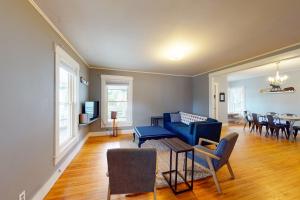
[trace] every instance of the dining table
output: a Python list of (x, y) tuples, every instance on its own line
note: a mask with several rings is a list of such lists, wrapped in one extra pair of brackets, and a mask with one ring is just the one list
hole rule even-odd
[[(290, 126), (289, 127), (287, 130), (287, 134), (289, 139), (291, 133), (293, 132), (293, 127), (295, 123), (295, 122), (300, 121), (300, 116), (292, 114), (276, 114), (272, 116), (275, 118), (273, 119), (281, 121), (282, 119), (282, 121), (286, 121), (286, 124)], [(269, 114), (261, 115), (263, 114), (259, 114), (258, 117), (263, 119), (263, 121), (267, 121), (267, 115)]]

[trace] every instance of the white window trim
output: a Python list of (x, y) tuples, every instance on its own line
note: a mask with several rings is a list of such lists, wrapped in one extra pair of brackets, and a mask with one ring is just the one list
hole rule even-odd
[(107, 104), (108, 98), (107, 100), (106, 83), (109, 82), (124, 83), (128, 84), (128, 117), (129, 119), (125, 122), (118, 122), (118, 126), (121, 127), (125, 127), (132, 126), (132, 111), (133, 91), (133, 77), (125, 76), (105, 75), (101, 75), (101, 115), (104, 127), (112, 127), (112, 123), (107, 121)]
[[(56, 165), (70, 150), (79, 140), (78, 129), (78, 125), (79, 105), (79, 71), (80, 67), (78, 63), (67, 53), (59, 46), (55, 44), (55, 147), (54, 164)], [(62, 145), (59, 144), (59, 68), (61, 62), (63, 62), (72, 67), (72, 69), (76, 76), (75, 79), (75, 102), (74, 106), (75, 108), (75, 112), (73, 112), (72, 121), (72, 128), (73, 134), (72, 132), (73, 137), (68, 141), (64, 144)]]

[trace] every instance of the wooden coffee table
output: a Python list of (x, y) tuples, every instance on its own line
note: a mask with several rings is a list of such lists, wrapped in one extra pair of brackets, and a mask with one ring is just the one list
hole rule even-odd
[[(163, 172), (162, 173), (163, 176), (168, 183), (172, 190), (174, 194), (178, 194), (184, 192), (189, 191), (193, 189), (194, 171), (194, 150), (193, 146), (189, 145), (177, 138), (166, 138), (161, 140), (160, 141), (165, 145), (170, 148), (170, 167), (169, 171)], [(190, 184), (187, 180), (187, 156), (188, 152), (192, 152), (192, 169), (191, 182)], [(184, 165), (185, 172), (183, 176), (178, 170), (178, 154), (180, 153), (184, 153), (185, 155), (185, 159)], [(180, 176), (184, 181), (188, 189), (184, 189), (179, 191), (177, 189), (178, 182), (177, 184), (177, 177)], [(175, 169), (172, 169), (172, 152), (175, 152), (176, 154)], [(175, 174), (175, 181), (174, 185), (172, 185), (172, 174)], [(168, 177), (165, 175), (169, 175)]]

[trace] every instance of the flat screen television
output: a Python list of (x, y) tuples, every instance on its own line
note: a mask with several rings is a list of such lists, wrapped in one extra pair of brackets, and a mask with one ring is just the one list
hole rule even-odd
[(83, 106), (82, 111), (83, 109), (83, 113), (88, 114), (88, 115), (90, 119), (94, 119), (99, 117), (99, 101), (88, 101), (84, 103)]

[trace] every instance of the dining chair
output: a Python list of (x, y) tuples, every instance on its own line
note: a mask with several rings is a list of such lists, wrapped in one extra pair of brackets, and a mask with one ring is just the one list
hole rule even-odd
[(262, 130), (262, 129), (265, 125), (266, 129), (266, 132), (268, 132), (268, 123), (265, 121), (260, 121), (258, 117), (258, 114), (256, 113), (252, 113), (253, 123), (252, 127), (250, 131), (250, 132), (254, 131), (255, 128), (256, 132), (258, 129), (261, 136)]
[(151, 148), (143, 149), (130, 149), (120, 148), (118, 149), (109, 149), (107, 152), (107, 157), (108, 171), (107, 175), (109, 179), (107, 200), (110, 200), (111, 195), (116, 194), (128, 194), (133, 193), (154, 192), (154, 200), (156, 200), (156, 189), (155, 185), (156, 177), (156, 172), (157, 156), (156, 149)]
[(295, 141), (297, 136), (299, 129), (300, 131), (300, 126), (293, 126), (293, 129), (294, 133), (293, 131), (294, 137)]
[(284, 132), (287, 139), (288, 137), (286, 130), (286, 125), (281, 124), (279, 123), (275, 123), (275, 121), (273, 115), (267, 115), (268, 125), (268, 129), (270, 129), (271, 133), (272, 136), (274, 132), (274, 130), (277, 138), (278, 140), (279, 136), (279, 130), (280, 132), (280, 129), (283, 134)]
[[(195, 154), (194, 160), (197, 165), (203, 169), (211, 174), (212, 174), (215, 183), (217, 188), (217, 192), (222, 193), (222, 191), (217, 177), (216, 172), (226, 164), (232, 179), (236, 178), (235, 177), (229, 161), (230, 156), (233, 150), (238, 137), (238, 133), (231, 133), (222, 138), (219, 143), (207, 139), (201, 138), (199, 140), (199, 145), (194, 146)], [(202, 141), (213, 144), (217, 146), (215, 150), (213, 150), (201, 145)]]
[(248, 123), (249, 129), (250, 129), (253, 122), (252, 118), (251, 117), (251, 113), (248, 111), (244, 111), (244, 130)]

